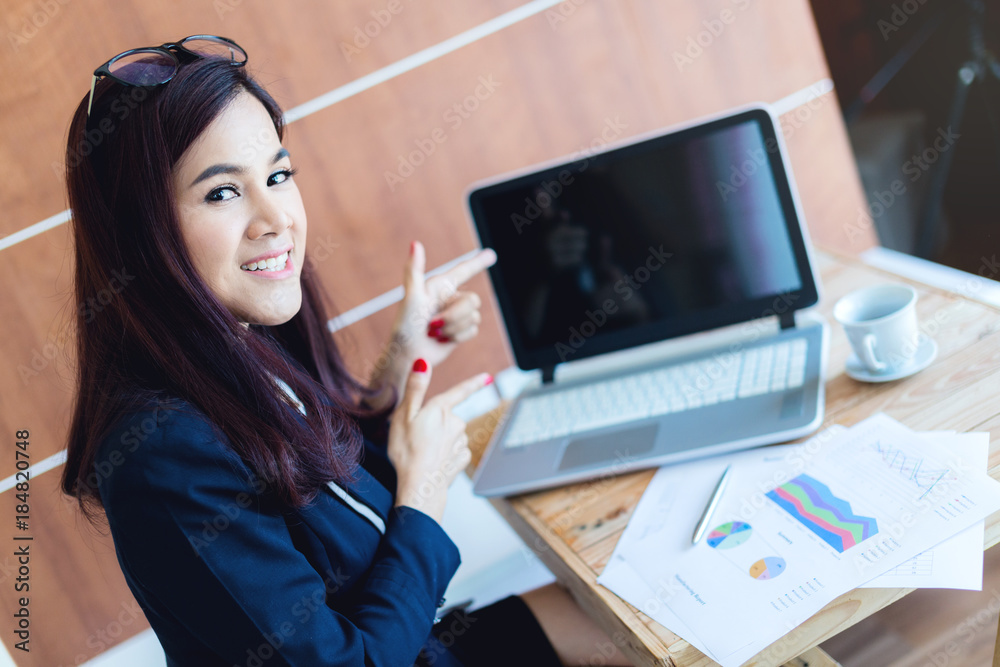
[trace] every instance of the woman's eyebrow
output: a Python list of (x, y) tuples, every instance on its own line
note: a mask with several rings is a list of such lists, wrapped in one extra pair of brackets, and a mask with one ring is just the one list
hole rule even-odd
[(289, 151), (285, 147), (281, 147), (272, 160), (272, 164), (276, 163), (285, 157), (290, 157)]
[[(247, 170), (243, 167), (225, 163), (209, 166), (193, 181), (189, 187), (192, 187), (205, 180), (219, 174), (242, 174)], [(276, 163), (285, 157), (289, 157), (289, 152), (286, 148), (282, 147), (278, 151), (273, 158), (271, 164)]]
[(245, 168), (236, 165), (228, 164), (216, 164), (207, 168), (193, 181), (189, 187), (192, 187), (205, 180), (219, 174), (241, 174), (245, 172)]

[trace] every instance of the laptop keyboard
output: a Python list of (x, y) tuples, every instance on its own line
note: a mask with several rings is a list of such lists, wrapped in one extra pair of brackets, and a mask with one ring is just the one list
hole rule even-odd
[(800, 387), (803, 386), (808, 343), (803, 339), (794, 339), (734, 352), (723, 352), (708, 358), (631, 374), (526, 398), (520, 402), (517, 414), (504, 440), (504, 447), (515, 447), (622, 423)]

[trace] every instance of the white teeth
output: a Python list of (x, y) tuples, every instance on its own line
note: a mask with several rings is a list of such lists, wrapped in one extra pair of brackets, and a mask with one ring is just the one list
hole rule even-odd
[(268, 258), (267, 260), (262, 260), (248, 264), (241, 265), (241, 270), (252, 271), (280, 271), (285, 268), (289, 255), (287, 251), (281, 255), (277, 257)]

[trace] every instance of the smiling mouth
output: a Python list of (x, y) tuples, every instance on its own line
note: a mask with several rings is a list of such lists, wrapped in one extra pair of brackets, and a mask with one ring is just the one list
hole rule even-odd
[(258, 271), (271, 272), (284, 270), (290, 254), (287, 251), (281, 255), (257, 262), (241, 265), (242, 270), (250, 272)]

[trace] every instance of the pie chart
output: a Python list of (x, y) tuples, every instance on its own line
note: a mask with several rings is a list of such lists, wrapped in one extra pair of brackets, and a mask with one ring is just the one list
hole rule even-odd
[(744, 522), (735, 521), (720, 525), (710, 532), (707, 539), (708, 546), (718, 549), (728, 549), (737, 547), (744, 543), (752, 535), (752, 529), (750, 525)]
[(766, 557), (754, 563), (750, 568), (749, 572), (755, 579), (762, 580), (772, 579), (780, 575), (786, 568), (786, 564), (785, 560), (779, 557)]

